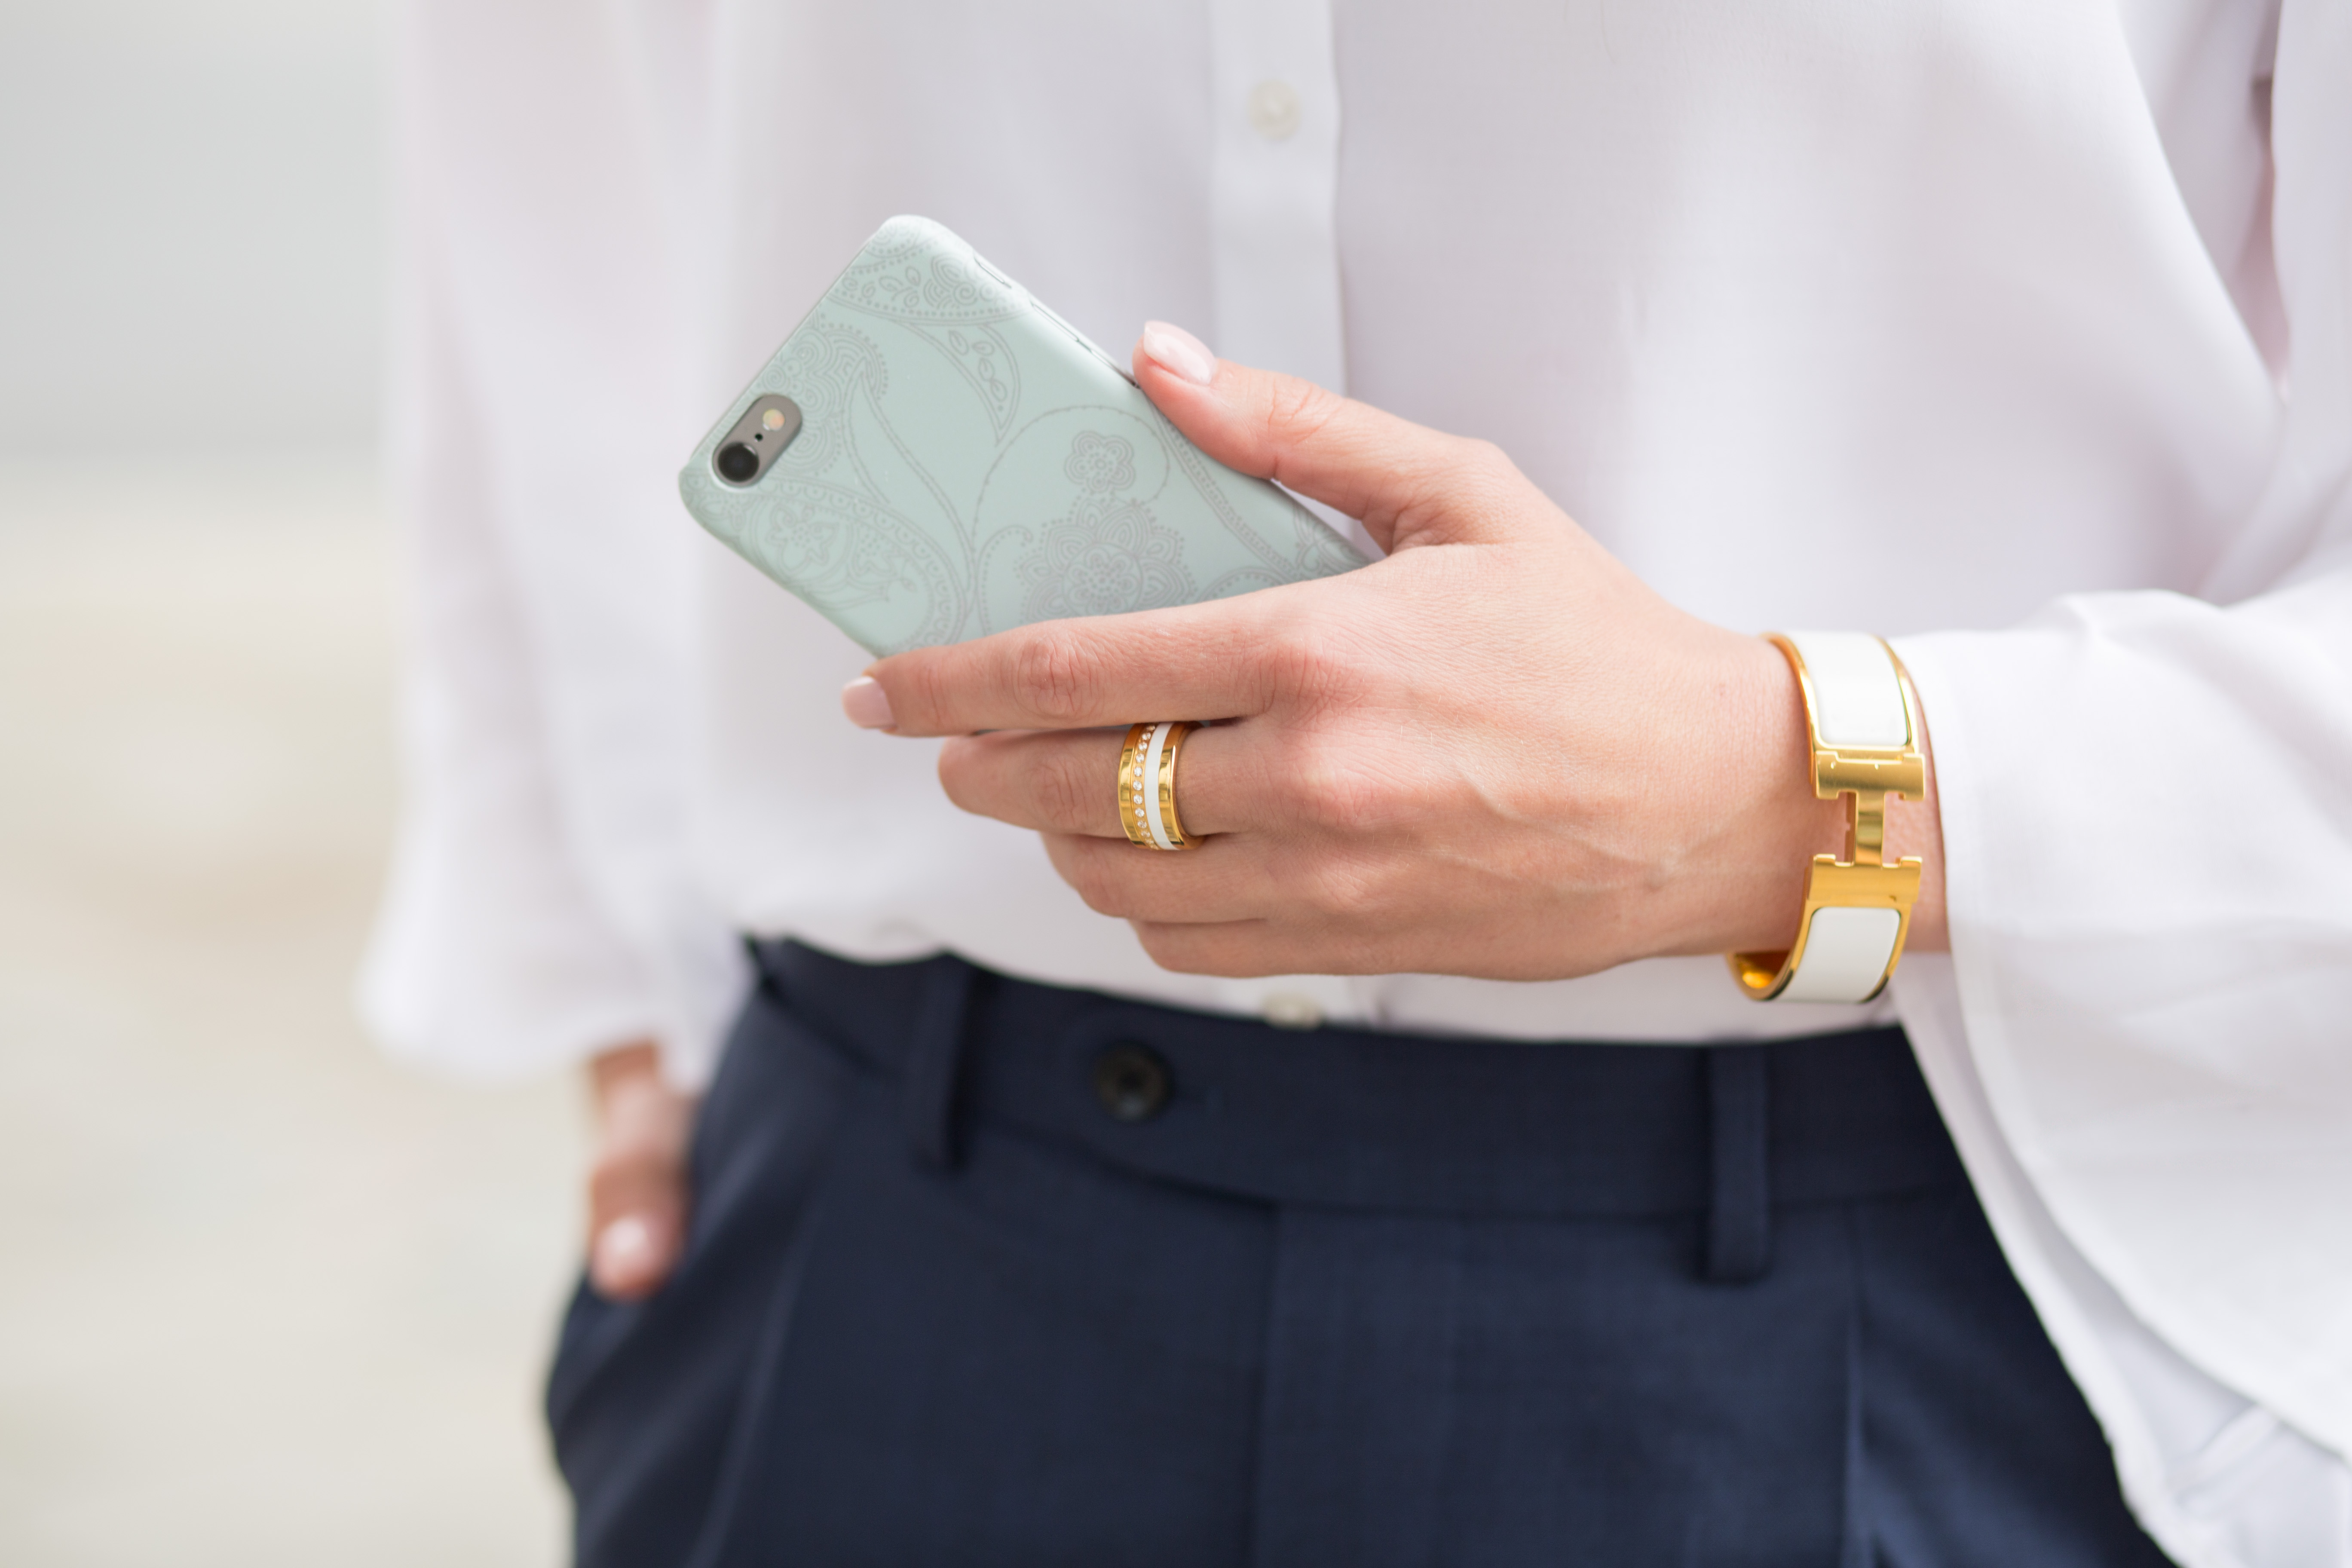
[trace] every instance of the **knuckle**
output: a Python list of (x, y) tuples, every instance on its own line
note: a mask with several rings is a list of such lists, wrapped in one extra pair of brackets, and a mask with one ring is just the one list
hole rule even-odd
[(1278, 785), (1292, 821), (1322, 837), (1362, 833), (1376, 827), (1388, 816), (1392, 804), (1381, 780), (1364, 770), (1355, 750), (1323, 736), (1302, 737), (1287, 750)]
[(904, 656), (896, 674), (897, 679), (892, 705), (901, 729), (927, 732), (938, 732), (952, 705), (949, 677), (950, 660), (923, 656), (929, 650), (920, 650), (910, 656)]
[(1093, 821), (1102, 798), (1109, 795), (1112, 785), (1086, 764), (1086, 759), (1064, 753), (1049, 757), (1035, 770), (1033, 784), (1034, 804), (1045, 824), (1054, 829), (1073, 833), (1084, 831)]
[(1064, 865), (1064, 877), (1086, 905), (1095, 912), (1122, 919), (1129, 910), (1127, 879), (1109, 857), (1100, 853), (1079, 853)]
[(1458, 485), (1465, 500), (1475, 506), (1490, 509), (1501, 507), (1527, 485), (1523, 476), (1503, 447), (1487, 439), (1469, 440)]
[(1310, 711), (1332, 705), (1354, 687), (1356, 677), (1354, 651), (1347, 640), (1318, 618), (1307, 616), (1281, 626), (1267, 639), (1265, 666), (1275, 689), (1272, 694), (1278, 702)]
[(1087, 639), (1066, 626), (1054, 626), (1037, 629), (1024, 638), (1014, 658), (1011, 677), (1013, 700), (1025, 710), (1049, 724), (1066, 724), (1087, 715), (1102, 684), (1101, 663)]
[(1283, 443), (1295, 444), (1311, 440), (1327, 427), (1343, 406), (1344, 400), (1321, 385), (1303, 379), (1286, 377), (1276, 380), (1270, 387), (1266, 423)]
[(1517, 475), (1517, 468), (1501, 447), (1489, 439), (1470, 437), (1463, 440), (1462, 466), (1471, 476), (1487, 482), (1496, 482)]
[(1516, 466), (1499, 445), (1477, 437), (1448, 437), (1405, 468), (1395, 491), (1394, 510), (1399, 519), (1430, 522), (1448, 517), (1493, 511), (1507, 503), (1516, 485), (1524, 485)]

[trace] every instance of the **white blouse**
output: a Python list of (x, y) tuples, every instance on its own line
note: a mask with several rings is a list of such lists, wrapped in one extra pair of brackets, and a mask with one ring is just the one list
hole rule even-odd
[[(735, 933), (788, 934), (869, 959), (953, 950), (1005, 972), (1200, 1007), (1532, 1038), (1721, 1040), (1904, 1022), (2013, 1266), (2113, 1441), (2127, 1496), (2168, 1551), (2190, 1564), (2352, 1564), (2352, 0), (1192, 0), (1143, 7), (1054, 0), (814, 5), (739, 0), (413, 0), (402, 23), (401, 294), (394, 468), (414, 551), (407, 818), (362, 994), (373, 1025), (399, 1054), (472, 1072), (521, 1071), (651, 1035), (684, 1082), (705, 1075), (744, 984)], [(1152, 315), (1190, 325), (1229, 357), (1302, 373), (1429, 426), (1488, 438), (1667, 598), (1731, 627), (1849, 626), (1893, 635), (1922, 692), (1939, 763), (1953, 955), (1907, 958), (1891, 996), (1869, 1009), (1753, 1005), (1714, 959), (1654, 960), (1572, 983), (1514, 984), (1421, 976), (1227, 982), (1164, 974), (1057, 880), (1032, 836), (955, 812), (936, 787), (932, 746), (855, 731), (835, 700), (865, 657), (820, 617), (702, 537), (676, 501), (673, 475), (698, 436), (873, 228), (898, 211), (940, 219), (1114, 353)]]

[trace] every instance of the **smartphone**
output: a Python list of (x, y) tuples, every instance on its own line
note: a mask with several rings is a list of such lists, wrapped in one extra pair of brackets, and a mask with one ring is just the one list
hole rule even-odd
[(876, 655), (960, 641), (1039, 621), (1183, 605), (1345, 572), (1366, 563), (1354, 546), (1277, 487), (1213, 462), (1166, 421), (1119, 364), (937, 222), (900, 216), (878, 229), (696, 449), (678, 481), (687, 510), (705, 529)]

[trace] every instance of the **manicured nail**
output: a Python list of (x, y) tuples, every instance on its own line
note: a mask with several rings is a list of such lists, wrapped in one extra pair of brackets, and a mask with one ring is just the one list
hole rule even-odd
[(848, 682), (842, 690), (841, 700), (843, 710), (850, 721), (863, 729), (887, 729), (896, 721), (886, 690), (871, 677), (860, 676)]
[(1213, 384), (1217, 361), (1208, 347), (1191, 332), (1172, 324), (1155, 321), (1145, 323), (1140, 342), (1146, 354), (1163, 368), (1184, 380), (1203, 387)]
[(654, 1243), (650, 1226), (638, 1215), (625, 1215), (605, 1226), (594, 1243), (593, 1273), (607, 1283), (626, 1285), (648, 1272), (654, 1262)]

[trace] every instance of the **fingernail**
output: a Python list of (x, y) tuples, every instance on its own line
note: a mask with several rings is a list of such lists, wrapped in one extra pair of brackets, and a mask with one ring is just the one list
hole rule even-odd
[(593, 1271), (599, 1278), (611, 1282), (625, 1282), (646, 1272), (653, 1262), (654, 1245), (651, 1229), (642, 1217), (625, 1215), (606, 1226), (597, 1237), (594, 1245)]
[(1179, 326), (1156, 321), (1145, 323), (1140, 342), (1147, 355), (1163, 368), (1184, 380), (1203, 387), (1213, 384), (1216, 365), (1215, 356), (1201, 340)]
[(844, 711), (853, 723), (866, 729), (886, 729), (895, 722), (893, 711), (887, 693), (874, 679), (861, 675), (848, 682), (842, 690), (841, 701)]

